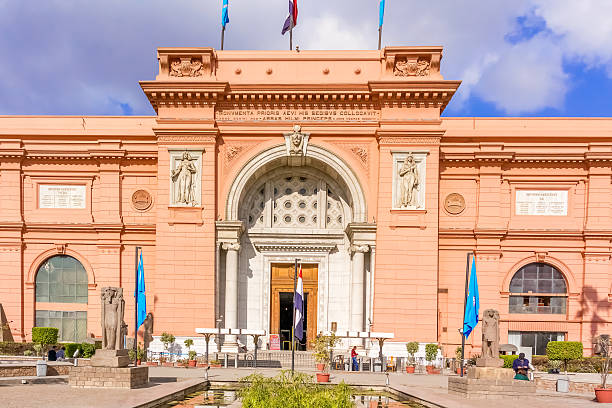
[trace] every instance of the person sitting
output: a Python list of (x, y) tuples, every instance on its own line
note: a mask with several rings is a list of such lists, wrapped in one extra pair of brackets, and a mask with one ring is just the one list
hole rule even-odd
[(56, 354), (56, 358), (59, 362), (60, 361), (65, 359), (65, 346), (62, 346), (60, 350), (59, 349)]
[(530, 363), (528, 359), (525, 358), (525, 354), (524, 353), (520, 353), (518, 358), (514, 360), (513, 365), (513, 369), (517, 374), (520, 369), (524, 369), (526, 373), (529, 368)]
[(56, 346), (53, 346), (51, 350), (48, 351), (48, 355), (47, 357), (48, 361), (56, 361)]
[(518, 370), (514, 378), (516, 380), (524, 380), (529, 381), (529, 379), (527, 376), (527, 370), (522, 368)]

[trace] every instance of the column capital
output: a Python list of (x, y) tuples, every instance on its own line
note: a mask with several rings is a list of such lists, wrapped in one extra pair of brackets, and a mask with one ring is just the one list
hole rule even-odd
[(233, 250), (234, 251), (239, 251), (240, 249), (240, 243), (231, 243), (225, 242), (227, 243), (222, 243), (222, 249), (226, 250), (227, 251)]
[(215, 224), (216, 236), (217, 242), (222, 244), (229, 243), (240, 243), (240, 238), (245, 229), (243, 221), (237, 220), (235, 221), (216, 221)]
[(370, 250), (370, 246), (368, 245), (351, 245), (349, 249), (350, 252), (353, 253), (365, 253), (369, 251)]

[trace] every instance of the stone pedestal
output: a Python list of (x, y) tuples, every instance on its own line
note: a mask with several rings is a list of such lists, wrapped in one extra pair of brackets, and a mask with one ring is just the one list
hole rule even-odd
[(69, 385), (73, 387), (84, 388), (124, 388), (128, 389), (140, 387), (148, 383), (148, 366), (128, 367), (106, 367), (84, 366), (82, 367), (72, 367), (69, 374)]
[(476, 361), (476, 366), (479, 367), (503, 367), (504, 361), (503, 359), (499, 358), (477, 358)]
[(91, 365), (95, 367), (111, 367), (116, 368), (127, 367), (130, 362), (128, 355), (128, 350), (125, 349), (121, 350), (115, 350), (97, 349), (91, 359)]
[(468, 371), (467, 377), (449, 377), (448, 382), (448, 390), (449, 394), (460, 395), (469, 399), (518, 399), (526, 395), (535, 394), (536, 390), (536, 386), (535, 382), (519, 380), (513, 380), (514, 374), (513, 369), (509, 369), (494, 367), (471, 367)]

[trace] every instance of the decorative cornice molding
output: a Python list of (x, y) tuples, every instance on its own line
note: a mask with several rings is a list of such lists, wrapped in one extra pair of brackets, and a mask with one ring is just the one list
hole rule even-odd
[(161, 136), (158, 136), (158, 142), (163, 144), (174, 143), (182, 143), (191, 142), (204, 143), (215, 144), (217, 139), (216, 136), (190, 135), (165, 135)]
[(336, 244), (320, 243), (254, 243), (255, 248), (261, 252), (322, 252), (329, 253), (336, 248)]
[(379, 144), (383, 145), (386, 144), (399, 145), (397, 144), (406, 145), (439, 145), (440, 141), (440, 137), (401, 137), (379, 136), (378, 139)]

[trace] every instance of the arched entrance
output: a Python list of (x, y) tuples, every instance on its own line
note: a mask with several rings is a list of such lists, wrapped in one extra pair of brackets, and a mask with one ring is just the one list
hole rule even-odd
[[(262, 153), (248, 162), (236, 178), (229, 192), (227, 206), (228, 221), (217, 222), (217, 236), (220, 246), (219, 279), (219, 315), (224, 316), (225, 327), (234, 328), (265, 329), (269, 333), (284, 335), (291, 315), (282, 313), (291, 306), (292, 287), (288, 285), (295, 260), (299, 258), (308, 280), (305, 284), (307, 315), (307, 337), (302, 343), (305, 348), (319, 331), (329, 329), (331, 322), (336, 322), (339, 330), (364, 330), (370, 288), (368, 278), (371, 274), (370, 249), (374, 243), (375, 227), (365, 223), (366, 207), (363, 191), (354, 173), (341, 159), (321, 147), (309, 145), (308, 156), (297, 165), (286, 154), (285, 146), (278, 146)], [(224, 344), (229, 346), (235, 339), (229, 337)]]

